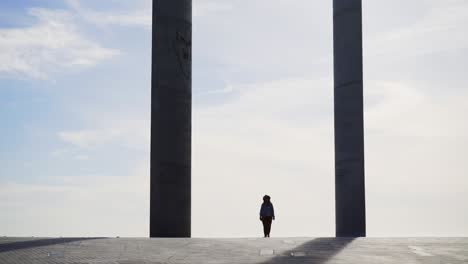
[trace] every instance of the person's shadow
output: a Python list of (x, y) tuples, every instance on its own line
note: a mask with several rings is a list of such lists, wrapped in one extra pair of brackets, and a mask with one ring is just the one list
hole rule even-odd
[(308, 263), (321, 264), (325, 263), (336, 255), (356, 238), (317, 238), (302, 244), (295, 248), (287, 251), (279, 255), (261, 263), (262, 264), (275, 264), (294, 263), (298, 264), (303, 263)]

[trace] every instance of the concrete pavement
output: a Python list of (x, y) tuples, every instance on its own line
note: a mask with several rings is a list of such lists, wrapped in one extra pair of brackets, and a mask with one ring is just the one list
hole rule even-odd
[(422, 263), (455, 264), (468, 263), (468, 238), (358, 238), (354, 239), (340, 238), (248, 238), (216, 239), (190, 238), (51, 238), (5, 238), (0, 238), (0, 264), (32, 263), (34, 264), (51, 263), (84, 264), (150, 264), (173, 263), (286, 263), (357, 263), (361, 264), (372, 263), (384, 264), (389, 263)]

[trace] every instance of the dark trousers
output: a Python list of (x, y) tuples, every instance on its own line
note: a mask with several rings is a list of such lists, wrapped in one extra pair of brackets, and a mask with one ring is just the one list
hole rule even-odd
[(271, 228), (272, 221), (272, 217), (270, 216), (266, 216), (262, 217), (263, 228), (264, 232), (264, 237), (269, 236)]

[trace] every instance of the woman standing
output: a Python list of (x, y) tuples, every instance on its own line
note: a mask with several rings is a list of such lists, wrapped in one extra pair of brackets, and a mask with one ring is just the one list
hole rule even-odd
[(263, 204), (261, 205), (260, 214), (260, 219), (263, 223), (264, 237), (270, 237), (270, 233), (271, 227), (272, 222), (275, 218), (273, 205), (270, 200), (270, 196), (266, 195), (263, 198)]

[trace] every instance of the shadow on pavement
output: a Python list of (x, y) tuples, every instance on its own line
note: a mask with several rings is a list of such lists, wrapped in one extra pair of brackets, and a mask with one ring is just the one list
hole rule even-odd
[(261, 262), (261, 264), (271, 264), (298, 263), (296, 264), (304, 263), (308, 263), (321, 264), (325, 263), (332, 258), (342, 250), (350, 243), (356, 238), (318, 238), (307, 242), (295, 248), (270, 259), (264, 262)]
[(39, 239), (35, 239), (24, 241), (17, 241), (8, 243), (0, 243), (0, 253), (10, 251), (25, 249), (46, 246), (60, 244), (68, 243), (72, 242), (88, 240), (97, 239), (104, 239), (100, 237), (99, 237), (97, 238), (53, 238)]

